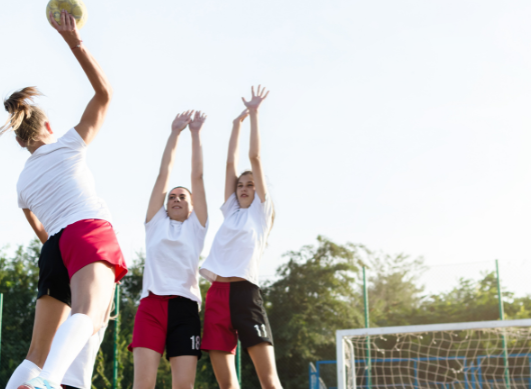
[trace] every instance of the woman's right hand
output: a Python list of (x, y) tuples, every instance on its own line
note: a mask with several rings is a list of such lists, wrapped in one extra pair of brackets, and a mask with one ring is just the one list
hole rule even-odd
[(58, 24), (55, 20), (51, 11), (49, 17), (50, 21), (52, 25), (59, 33), (70, 47), (73, 48), (80, 44), (81, 39), (76, 23), (75, 18), (70, 14), (64, 10), (61, 11), (61, 24)]
[(175, 131), (179, 133), (186, 128), (188, 124), (192, 121), (192, 116), (194, 112), (193, 110), (190, 110), (183, 113), (178, 114), (175, 118), (172, 124), (172, 131)]
[(235, 119), (234, 119), (233, 123), (236, 124), (242, 123), (249, 114), (249, 110), (247, 108)]

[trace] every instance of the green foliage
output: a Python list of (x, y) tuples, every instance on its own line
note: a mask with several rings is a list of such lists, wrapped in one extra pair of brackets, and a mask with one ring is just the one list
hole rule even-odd
[[(360, 259), (358, 252), (363, 248), (349, 244), (341, 246), (319, 236), (317, 246), (304, 246), (300, 251), (287, 253), (288, 261), (278, 269), (277, 275), (280, 279), (264, 289), (264, 295), (274, 337), (278, 370), (284, 388), (308, 388), (307, 373), (308, 363), (320, 359), (335, 359), (335, 333), (336, 329), (360, 326), (363, 322), (363, 312), (359, 305), (360, 301), (359, 294), (353, 287), (359, 267)], [(243, 375), (247, 383), (249, 378)], [(253, 387), (258, 387), (255, 381)]]
[(40, 242), (34, 239), (26, 248), (19, 246), (12, 257), (8, 257), (4, 250), (0, 251), (0, 293), (4, 295), (3, 310), (2, 335), (0, 362), (0, 387), (5, 387), (13, 370), (20, 364), (27, 354), (30, 345), (33, 326), (35, 306), (37, 294), (38, 270), (37, 264), (41, 246)]
[[(484, 273), (479, 281), (463, 279), (443, 293), (427, 296), (418, 278), (425, 269), (422, 258), (414, 259), (402, 254), (394, 256), (372, 251), (361, 245), (348, 244), (339, 245), (323, 237), (318, 237), (316, 243), (285, 254), (286, 262), (278, 268), (276, 281), (265, 285), (262, 290), (274, 337), (277, 366), (284, 389), (308, 388), (308, 363), (320, 360), (335, 359), (335, 333), (336, 329), (364, 327), (364, 315), (361, 266), (369, 268), (368, 284), (371, 326), (385, 326), (490, 320), (499, 318), (498, 305), (497, 281), (494, 273)], [(0, 293), (4, 293), (4, 306), (0, 376), (0, 387), (5, 386), (11, 373), (25, 357), (31, 340), (38, 276), (37, 260), (41, 245), (34, 240), (25, 248), (20, 246), (10, 258), (4, 251), (0, 251)], [(118, 381), (121, 388), (132, 388), (134, 373), (133, 354), (126, 349), (132, 337), (135, 316), (141, 295), (144, 254), (140, 253), (121, 284), (118, 344)], [(93, 388), (103, 389), (112, 387), (115, 320), (111, 320), (97, 358), (93, 379)], [(503, 296), (506, 319), (531, 318), (531, 296), (517, 297), (505, 290)], [(196, 388), (205, 389), (218, 387), (207, 353), (203, 353), (197, 369)], [(243, 388), (260, 388), (251, 358), (243, 352), (242, 359)], [(171, 388), (171, 370), (168, 361), (163, 357), (158, 372), (156, 388)], [(329, 386), (335, 385), (335, 372), (331, 367), (324, 376)], [(209, 284), (202, 279), (200, 285), (203, 301), (201, 320), (204, 313), (204, 300)]]

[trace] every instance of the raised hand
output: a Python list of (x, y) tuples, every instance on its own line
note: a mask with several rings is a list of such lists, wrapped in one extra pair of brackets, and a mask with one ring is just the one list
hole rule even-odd
[(207, 117), (204, 113), (201, 113), (201, 111), (196, 111), (193, 120), (188, 124), (190, 131), (195, 132), (195, 131), (199, 132), (201, 129)]
[(180, 133), (181, 131), (185, 129), (188, 124), (192, 121), (192, 116), (194, 112), (193, 110), (190, 110), (183, 113), (181, 113), (177, 115), (172, 123), (172, 131), (176, 131)]
[(249, 114), (249, 110), (246, 108), (238, 117), (234, 119), (233, 123), (236, 124), (242, 123)]
[(58, 24), (55, 20), (51, 11), (49, 17), (50, 21), (52, 25), (61, 35), (66, 42), (71, 48), (75, 48), (77, 46), (82, 42), (80, 36), (76, 23), (75, 18), (70, 14), (64, 10), (61, 11), (61, 24)]
[(247, 108), (249, 110), (256, 111), (259, 107), (264, 99), (266, 98), (269, 93), (269, 91), (266, 92), (265, 86), (263, 89), (259, 84), (256, 95), (253, 86), (251, 89), (252, 93), (252, 97), (250, 101), (246, 101), (242, 96), (242, 100), (244, 104)]

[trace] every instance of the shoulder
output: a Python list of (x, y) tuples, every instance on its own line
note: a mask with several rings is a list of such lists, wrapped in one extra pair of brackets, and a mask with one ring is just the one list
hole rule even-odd
[(204, 227), (203, 225), (202, 225), (197, 216), (194, 210), (189, 216), (184, 223), (185, 226), (190, 227), (191, 227), (199, 232), (207, 234), (206, 233), (209, 223), (208, 217)]
[(224, 216), (225, 217), (229, 216), (240, 208), (239, 204), (237, 200), (236, 195), (234, 192), (220, 208)]
[(150, 221), (145, 223), (146, 230), (152, 228), (157, 225), (161, 223), (168, 222), (170, 220), (167, 214), (166, 210), (164, 206), (163, 205), (151, 219)]
[(82, 150), (86, 148), (87, 146), (80, 134), (79, 134), (75, 128), (72, 128), (66, 132), (63, 136), (59, 138), (57, 143), (65, 146), (70, 148)]

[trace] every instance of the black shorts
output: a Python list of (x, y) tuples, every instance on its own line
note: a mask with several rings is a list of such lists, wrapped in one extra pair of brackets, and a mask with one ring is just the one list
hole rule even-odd
[(64, 230), (61, 230), (60, 232), (50, 237), (44, 244), (42, 248), (38, 263), (39, 269), (38, 294), (38, 299), (45, 295), (50, 296), (70, 306), (71, 306), (71, 297), (70, 280), (67, 268), (64, 264), (59, 246), (59, 241)]
[(167, 359), (178, 356), (196, 356), (201, 359), (201, 325), (198, 308), (198, 303), (189, 299), (178, 296), (159, 296), (152, 293), (141, 300), (135, 318), (132, 341), (128, 348), (131, 352), (135, 347), (143, 347), (156, 351), (162, 355), (165, 348)]
[(273, 338), (268, 318), (263, 303), (261, 292), (259, 287), (247, 281), (226, 283), (213, 282), (206, 296), (206, 301), (203, 340), (202, 350), (217, 350), (235, 353), (238, 337), (244, 350), (255, 345), (265, 342), (273, 345)]

